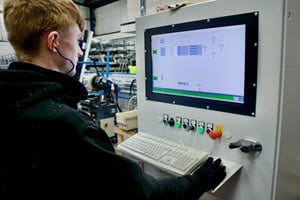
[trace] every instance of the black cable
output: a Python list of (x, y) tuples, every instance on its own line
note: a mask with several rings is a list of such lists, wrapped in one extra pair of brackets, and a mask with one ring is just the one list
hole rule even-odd
[(100, 74), (98, 69), (97, 66), (95, 58), (93, 61), (94, 65), (93, 65), (96, 71), (96, 73), (99, 77), (100, 76), (102, 75)]
[(118, 108), (119, 112), (122, 112), (122, 110), (119, 105), (118, 100), (118, 91), (116, 91), (115, 94), (116, 98), (116, 102), (115, 100), (116, 104), (117, 108)]
[(130, 96), (132, 96), (132, 92), (135, 82), (136, 84), (136, 79), (134, 79), (131, 81), (130, 88)]

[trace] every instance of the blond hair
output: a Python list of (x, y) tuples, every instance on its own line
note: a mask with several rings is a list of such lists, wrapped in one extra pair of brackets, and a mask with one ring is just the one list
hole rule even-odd
[(84, 17), (78, 6), (71, 0), (4, 0), (3, 5), (4, 17), (4, 21), (7, 31), (9, 41), (14, 48), (19, 59), (29, 59), (33, 57), (38, 50), (40, 41), (43, 35), (51, 31), (64, 31), (76, 23), (82, 32), (84, 28)]

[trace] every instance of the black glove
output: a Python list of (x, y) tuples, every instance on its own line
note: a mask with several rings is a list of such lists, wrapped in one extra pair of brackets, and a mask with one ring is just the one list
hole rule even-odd
[(204, 192), (214, 189), (225, 177), (226, 175), (226, 170), (225, 172), (226, 167), (222, 165), (222, 160), (219, 158), (214, 161), (212, 157), (209, 157), (202, 166), (195, 171), (192, 176), (196, 185), (201, 190)]

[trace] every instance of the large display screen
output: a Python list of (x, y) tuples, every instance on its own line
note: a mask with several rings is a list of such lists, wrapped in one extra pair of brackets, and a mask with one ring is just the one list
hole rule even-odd
[(256, 98), (258, 35), (258, 12), (241, 14), (176, 24), (148, 29), (145, 32), (145, 51), (146, 83), (146, 96), (148, 100), (163, 102), (220, 111), (246, 115), (255, 116)]

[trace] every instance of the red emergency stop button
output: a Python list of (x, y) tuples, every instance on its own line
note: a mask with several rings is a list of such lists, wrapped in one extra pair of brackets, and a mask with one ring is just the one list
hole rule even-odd
[(212, 130), (208, 133), (210, 138), (214, 140), (221, 137), (222, 135), (222, 131), (217, 129), (213, 130)]

